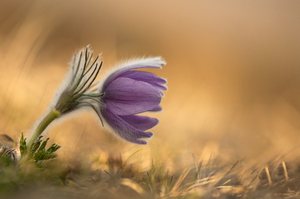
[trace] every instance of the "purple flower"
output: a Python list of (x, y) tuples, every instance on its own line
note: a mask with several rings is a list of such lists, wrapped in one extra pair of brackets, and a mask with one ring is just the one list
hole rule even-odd
[(100, 115), (104, 120), (114, 131), (118, 135), (128, 141), (139, 144), (144, 144), (148, 143), (142, 138), (150, 138), (153, 133), (146, 131), (158, 124), (158, 119), (139, 115), (141, 113), (149, 111), (154, 112), (161, 110), (160, 104), (163, 94), (163, 90), (167, 89), (166, 85), (166, 80), (155, 75), (155, 74), (148, 72), (135, 70), (137, 69), (146, 68), (160, 68), (166, 63), (159, 57), (151, 58), (136, 60), (122, 65), (107, 77), (101, 86), (100, 91), (101, 96), (100, 111)]

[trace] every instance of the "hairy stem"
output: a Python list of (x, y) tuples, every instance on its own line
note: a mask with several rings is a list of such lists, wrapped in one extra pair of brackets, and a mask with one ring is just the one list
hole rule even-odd
[(61, 114), (58, 110), (54, 109), (51, 109), (42, 119), (38, 125), (29, 139), (29, 141), (27, 143), (27, 148), (30, 149), (31, 147), (43, 132), (51, 122), (58, 118)]

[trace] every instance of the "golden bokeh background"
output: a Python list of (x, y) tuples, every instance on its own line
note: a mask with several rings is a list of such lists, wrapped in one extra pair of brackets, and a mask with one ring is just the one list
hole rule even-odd
[(207, 158), (216, 154), (225, 159), (247, 159), (265, 160), (279, 154), (298, 153), (300, 138), (300, 7), (299, 1), (224, 1), (220, 2), (208, 1), (189, 1), (169, 0), (161, 1), (129, 0), (105, 0), (67, 1), (49, 0), (5, 1), (1, 0), (0, 5), (0, 111), (1, 115), (0, 131), (9, 134), (16, 140), (22, 132), (29, 133), (36, 119), (46, 111), (66, 73), (72, 53), (90, 43), (95, 52), (103, 53), (104, 66), (99, 78), (112, 67), (123, 60), (136, 57), (161, 55), (168, 63), (161, 71), (152, 71), (168, 79), (168, 90), (162, 104), (164, 110), (156, 115), (160, 120), (160, 124), (153, 129), (155, 135), (147, 146), (139, 146), (123, 142), (107, 133), (101, 126), (93, 111), (84, 111), (71, 115), (50, 128), (47, 135), (54, 141), (62, 146), (61, 156), (70, 159), (102, 152), (128, 154), (138, 151), (144, 154), (137, 157), (144, 162), (155, 159), (172, 164), (186, 164), (192, 162), (194, 157)]

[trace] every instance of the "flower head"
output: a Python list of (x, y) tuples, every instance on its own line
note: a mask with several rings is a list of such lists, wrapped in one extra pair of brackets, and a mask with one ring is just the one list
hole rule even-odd
[[(158, 119), (139, 115), (138, 114), (149, 111), (157, 111), (161, 110), (159, 105), (163, 94), (163, 90), (166, 90), (166, 80), (148, 72), (136, 70), (143, 68), (161, 68), (165, 63), (160, 57), (136, 60), (123, 65), (118, 69), (112, 72), (104, 81), (100, 88), (95, 87), (94, 81), (96, 80), (102, 65), (102, 61), (99, 61), (99, 57), (94, 57), (89, 45), (81, 50), (74, 56), (69, 74), (48, 113), (43, 116), (36, 126), (27, 143), (26, 139), (21, 138), (20, 143), (20, 150), (22, 157), (30, 157), (23, 154), (31, 153), (31, 156), (39, 150), (45, 150), (39, 146), (46, 147), (47, 140), (42, 142), (41, 136), (45, 129), (55, 120), (64, 114), (69, 113), (83, 107), (88, 107), (93, 109), (98, 115), (102, 123), (102, 119), (121, 137), (128, 141), (139, 144), (146, 144), (144, 138), (148, 138), (152, 136), (152, 132), (145, 132), (149, 129), (155, 126), (158, 122)], [(60, 147), (54, 144), (46, 151), (50, 150), (52, 154)]]
[(149, 111), (153, 112), (161, 110), (160, 104), (163, 94), (163, 90), (167, 89), (166, 85), (166, 80), (157, 76), (153, 73), (136, 70), (143, 68), (161, 68), (165, 63), (159, 56), (154, 58), (151, 58), (136, 60), (124, 64), (110, 74), (103, 83), (100, 88), (101, 100), (99, 114), (114, 131), (118, 135), (128, 141), (139, 144), (144, 144), (148, 143), (142, 138), (148, 138), (152, 136), (152, 132), (145, 132), (149, 129), (153, 127), (158, 123), (158, 119), (139, 115), (138, 114)]

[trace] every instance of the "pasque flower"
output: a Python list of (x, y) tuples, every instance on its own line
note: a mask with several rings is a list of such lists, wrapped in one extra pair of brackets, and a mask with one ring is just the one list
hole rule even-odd
[(118, 135), (128, 141), (138, 144), (144, 144), (148, 143), (142, 138), (148, 138), (152, 136), (152, 132), (145, 132), (149, 129), (155, 126), (159, 121), (155, 118), (138, 115), (141, 113), (149, 111), (154, 112), (161, 110), (160, 104), (163, 94), (163, 90), (166, 90), (166, 80), (157, 76), (152, 73), (138, 70), (136, 69), (149, 68), (161, 68), (165, 63), (159, 56), (154, 58), (140, 59), (131, 61), (121, 65), (121, 66), (112, 72), (108, 76), (104, 81), (99, 90), (101, 95), (99, 107), (99, 112), (104, 120), (114, 131)]
[(50, 106), (48, 113), (40, 120), (27, 143), (27, 148), (32, 148), (40, 139), (40, 137), (49, 124), (53, 121), (62, 116), (83, 107), (88, 107), (93, 109), (98, 115), (103, 125), (103, 120), (111, 127), (116, 134), (128, 141), (139, 144), (146, 144), (145, 138), (151, 137), (152, 133), (147, 131), (158, 123), (158, 119), (139, 115), (141, 113), (149, 111), (161, 111), (160, 104), (163, 94), (163, 90), (166, 90), (166, 80), (157, 76), (153, 73), (137, 70), (144, 68), (161, 68), (165, 63), (160, 57), (141, 59), (131, 61), (121, 65), (119, 68), (111, 72), (104, 80), (100, 87), (94, 83), (102, 66), (102, 61), (100, 61), (98, 56), (94, 57), (91, 49), (87, 47), (76, 53), (71, 64), (71, 69), (52, 106)]

